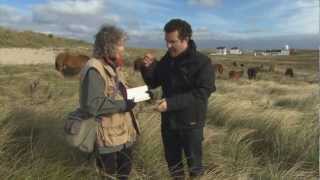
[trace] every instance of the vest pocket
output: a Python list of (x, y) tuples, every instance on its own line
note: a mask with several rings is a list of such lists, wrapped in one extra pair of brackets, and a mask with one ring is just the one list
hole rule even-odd
[(121, 124), (121, 125), (110, 127), (102, 127), (106, 130), (104, 131), (108, 136), (113, 137), (122, 136), (126, 134), (127, 131), (126, 130), (125, 124)]
[(99, 146), (114, 146), (124, 144), (128, 142), (130, 138), (128, 122), (124, 115), (122, 114), (115, 114), (109, 117), (102, 117), (101, 125), (98, 129), (98, 133), (97, 140)]

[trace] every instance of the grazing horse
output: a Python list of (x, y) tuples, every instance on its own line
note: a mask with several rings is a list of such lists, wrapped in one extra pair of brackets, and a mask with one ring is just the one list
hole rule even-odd
[(142, 69), (143, 67), (144, 69), (145, 60), (146, 62), (149, 61), (156, 61), (156, 59), (155, 55), (151, 52), (146, 52), (148, 53), (145, 53), (143, 58), (139, 57), (134, 61), (134, 70), (137, 71), (141, 71)]
[(234, 67), (237, 67), (237, 62), (234, 61), (232, 64)]
[(247, 71), (248, 78), (249, 80), (254, 79), (256, 79), (256, 75), (258, 71), (258, 68), (254, 67), (250, 67), (252, 68), (248, 68)]
[(222, 74), (224, 70), (223, 65), (221, 64), (213, 64), (214, 70), (215, 72), (219, 72), (219, 74)]
[(135, 72), (136, 71), (140, 71), (141, 69), (144, 65), (142, 64), (144, 64), (143, 59), (144, 58), (138, 57), (134, 62), (134, 68), (133, 66)]
[(60, 72), (64, 76), (74, 76), (78, 74), (85, 65), (86, 63), (90, 58), (88, 56), (80, 54), (72, 54), (68, 52), (62, 52), (57, 55), (55, 61), (55, 66), (56, 70)]
[(287, 68), (285, 72), (285, 76), (287, 76), (294, 77), (294, 73), (292, 68)]
[(236, 80), (240, 79), (241, 76), (242, 78), (243, 72), (244, 71), (233, 71), (233, 70), (229, 72), (229, 78), (232, 79)]

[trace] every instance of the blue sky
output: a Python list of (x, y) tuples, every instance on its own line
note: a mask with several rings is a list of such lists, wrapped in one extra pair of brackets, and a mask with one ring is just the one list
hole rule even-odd
[(106, 23), (115, 24), (122, 27), (128, 33), (130, 38), (128, 43), (130, 46), (143, 47), (164, 47), (163, 34), (162, 29), (165, 23), (172, 18), (180, 18), (186, 20), (192, 25), (194, 33), (193, 36), (199, 47), (234, 46), (238, 46), (246, 48), (280, 48), (287, 44), (293, 47), (302, 48), (315, 48), (319, 46), (319, 0), (244, 0), (240, 1), (226, 0), (114, 0), (0, 0), (0, 26), (8, 27), (20, 30), (30, 30), (92, 41), (95, 33), (102, 24)]

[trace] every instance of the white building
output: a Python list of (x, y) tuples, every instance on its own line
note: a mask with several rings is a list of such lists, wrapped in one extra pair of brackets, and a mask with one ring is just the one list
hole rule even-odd
[(282, 49), (281, 54), (282, 55), (290, 55), (290, 50), (289, 45), (286, 45), (285, 48)]
[(242, 53), (242, 51), (237, 47), (232, 47), (230, 50), (230, 54), (239, 55), (243, 54)]
[(217, 47), (216, 50), (216, 52), (217, 50), (216, 55), (227, 55), (227, 49), (228, 48), (224, 47), (220, 46), (222, 47)]
[(262, 54), (262, 55), (267, 56), (274, 56), (282, 54), (281, 53), (281, 49), (267, 49), (269, 50), (265, 50)]
[[(280, 49), (272, 49), (266, 50), (260, 53), (263, 55), (266, 56), (277, 56), (279, 55), (286, 56), (290, 55), (290, 50), (288, 45), (287, 44), (284, 48)], [(256, 52), (258, 52), (257, 50)]]

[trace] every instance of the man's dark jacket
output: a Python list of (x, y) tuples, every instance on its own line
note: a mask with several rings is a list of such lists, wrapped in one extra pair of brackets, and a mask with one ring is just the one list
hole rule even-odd
[(163, 94), (162, 97), (167, 100), (167, 111), (162, 113), (162, 127), (168, 129), (183, 129), (203, 127), (207, 110), (208, 100), (211, 93), (215, 91), (215, 78), (214, 71), (209, 58), (196, 50), (196, 44), (190, 39), (188, 48), (175, 58), (171, 58), (168, 52), (165, 55), (159, 62), (155, 62), (147, 68), (142, 69), (142, 76), (147, 85), (152, 89), (161, 86)]

